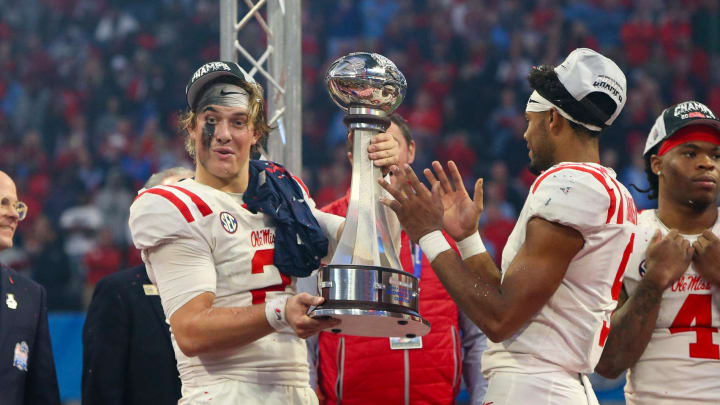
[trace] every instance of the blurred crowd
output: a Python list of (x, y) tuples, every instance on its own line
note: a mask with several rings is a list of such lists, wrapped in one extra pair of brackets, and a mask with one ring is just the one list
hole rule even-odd
[[(627, 75), (629, 99), (618, 121), (601, 136), (602, 163), (615, 168), (624, 184), (647, 187), (641, 153), (647, 132), (664, 106), (694, 98), (720, 113), (720, 70), (709, 67), (720, 66), (720, 2), (713, 0), (537, 0), (305, 0), (302, 5), (303, 176), (320, 206), (344, 194), (350, 182), (341, 112), (328, 98), (323, 77), (330, 61), (351, 51), (375, 51), (392, 59), (408, 79), (408, 95), (398, 111), (408, 120), (417, 143), (416, 169), (425, 167), (433, 160), (456, 160), (468, 185), (478, 176), (485, 177), (484, 241), (498, 259), (533, 177), (527, 170), (524, 109), (529, 90), (525, 77), (533, 65), (558, 63), (576, 47), (591, 47), (614, 59)], [(219, 56), (219, 1), (213, 0), (0, 0), (0, 168), (16, 179), (20, 198), (29, 205), (29, 217), (19, 226), (16, 247), (4, 252), (0, 261), (27, 273), (47, 288), (50, 310), (82, 310), (95, 283), (102, 277), (141, 260), (128, 238), (127, 211), (138, 189), (153, 172), (180, 164), (190, 167), (176, 123), (178, 114), (185, 106), (184, 87), (194, 68)], [(239, 33), (239, 41), (257, 58), (264, 50), (264, 32), (253, 22)], [(652, 206), (643, 193), (634, 192), (639, 209)]]

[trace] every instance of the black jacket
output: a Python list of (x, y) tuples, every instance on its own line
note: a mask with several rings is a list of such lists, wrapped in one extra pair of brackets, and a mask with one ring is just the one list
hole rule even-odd
[(96, 286), (83, 329), (82, 405), (155, 405), (176, 404), (180, 396), (180, 383), (169, 331), (161, 305), (159, 296), (145, 293), (153, 289), (143, 265), (104, 277)]
[(46, 298), (46, 292), (42, 286), (10, 269), (1, 267), (0, 275), (0, 405), (60, 405), (59, 391), (48, 326)]

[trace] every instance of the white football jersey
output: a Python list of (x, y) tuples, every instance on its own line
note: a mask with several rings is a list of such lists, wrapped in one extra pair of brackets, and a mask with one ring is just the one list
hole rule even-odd
[[(135, 246), (143, 251), (143, 257), (151, 280), (156, 284), (155, 270), (146, 255), (146, 249), (175, 241), (192, 241), (211, 253), (215, 266), (216, 278), (214, 307), (241, 307), (264, 303), (266, 299), (283, 294), (295, 294), (296, 288), (295, 278), (281, 274), (273, 263), (275, 228), (272, 218), (261, 213), (253, 214), (244, 207), (240, 195), (232, 195), (189, 179), (171, 185), (154, 187), (141, 192), (131, 207), (129, 222)], [(179, 348), (173, 334), (172, 340), (183, 385), (197, 386), (231, 379), (249, 382), (301, 386), (307, 386), (309, 377), (305, 342), (290, 332), (276, 332), (239, 348), (193, 357), (186, 356)], [(158, 287), (161, 298), (167, 286), (159, 282)], [(308, 197), (307, 202), (314, 208), (314, 203)], [(168, 316), (167, 302), (162, 301)]]
[(538, 373), (560, 371), (591, 373), (599, 358), (609, 332), (610, 316), (615, 307), (622, 283), (622, 278), (633, 244), (637, 215), (633, 200), (625, 187), (617, 181), (613, 170), (597, 164), (567, 162), (553, 166), (538, 177), (532, 185), (523, 209), (503, 251), (502, 262), (503, 278), (525, 239), (527, 222), (535, 216), (576, 229), (584, 237), (584, 246), (572, 260), (560, 285), (548, 301), (516, 334), (500, 343), (489, 343), (482, 362), (484, 375), (490, 379), (493, 372)]
[[(628, 372), (625, 393), (628, 404), (720, 404), (720, 338), (718, 331), (720, 320), (718, 308), (720, 301), (718, 289), (700, 276), (691, 263), (684, 275), (663, 293), (657, 321), (650, 341), (638, 361)], [(639, 214), (636, 248), (632, 254), (624, 283), (627, 294), (632, 296), (645, 272), (646, 249), (654, 233), (659, 229), (664, 236), (669, 230), (657, 218), (655, 210), (646, 210)], [(717, 221), (711, 230), (716, 234), (720, 234), (720, 225)], [(682, 235), (692, 243), (700, 235)]]

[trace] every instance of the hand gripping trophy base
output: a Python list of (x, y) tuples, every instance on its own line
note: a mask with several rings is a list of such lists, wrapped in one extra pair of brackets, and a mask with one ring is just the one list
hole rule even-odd
[(383, 110), (359, 106), (349, 107), (349, 113), (345, 121), (353, 132), (353, 153), (354, 159), (350, 199), (344, 230), (331, 264), (320, 268), (318, 275), (318, 289), (325, 302), (313, 310), (312, 317), (331, 317), (343, 321), (331, 332), (362, 336), (385, 337), (416, 337), (430, 333), (430, 324), (418, 314), (418, 278), (403, 271), (393, 244), (384, 206), (378, 202), (382, 191), (377, 181), (382, 172), (369, 160), (367, 150), (371, 138), (389, 126), (389, 120)]
[(314, 309), (312, 317), (329, 317), (340, 319), (341, 323), (330, 331), (350, 335), (376, 337), (403, 337), (412, 338), (426, 335), (430, 330), (430, 323), (422, 318), (417, 311), (418, 305), (418, 279), (411, 274), (401, 271), (377, 266), (332, 264), (320, 268), (318, 275), (318, 288), (326, 302)]

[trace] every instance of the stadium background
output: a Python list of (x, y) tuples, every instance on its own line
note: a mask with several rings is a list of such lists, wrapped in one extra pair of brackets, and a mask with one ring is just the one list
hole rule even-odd
[[(720, 112), (720, 70), (709, 67), (720, 66), (720, 2), (713, 0), (472, 1), (454, 0), (316, 0), (302, 2), (303, 178), (320, 206), (344, 194), (349, 181), (341, 113), (328, 98), (323, 78), (329, 62), (348, 52), (360, 50), (379, 52), (393, 60), (409, 80), (408, 96), (398, 111), (408, 119), (419, 147), (415, 167), (425, 168), (432, 159), (455, 160), (468, 184), (478, 176), (485, 176), (485, 212), (481, 228), (485, 242), (498, 258), (534, 176), (527, 171), (524, 107), (529, 90), (525, 77), (532, 65), (556, 64), (575, 47), (590, 47), (616, 60), (628, 78), (628, 101), (617, 122), (601, 136), (602, 164), (616, 168), (622, 183), (646, 187), (641, 151), (649, 128), (664, 106), (693, 98)], [(185, 107), (184, 85), (195, 67), (219, 57), (219, 6), (217, 0), (0, 0), (0, 167), (15, 179), (21, 199), (29, 204), (29, 216), (18, 228), (15, 247), (0, 254), (1, 261), (31, 276), (47, 288), (53, 340), (63, 400), (72, 401), (79, 399), (80, 365), (80, 332), (84, 311), (96, 282), (104, 276), (140, 261), (128, 238), (127, 210), (139, 186), (155, 171), (178, 165), (191, 166), (176, 127), (177, 113)], [(240, 43), (257, 56), (266, 46), (259, 28), (250, 26), (239, 34)], [(600, 399), (619, 400), (622, 382), (596, 381)], [(633, 192), (638, 208), (653, 207), (642, 193)]]

